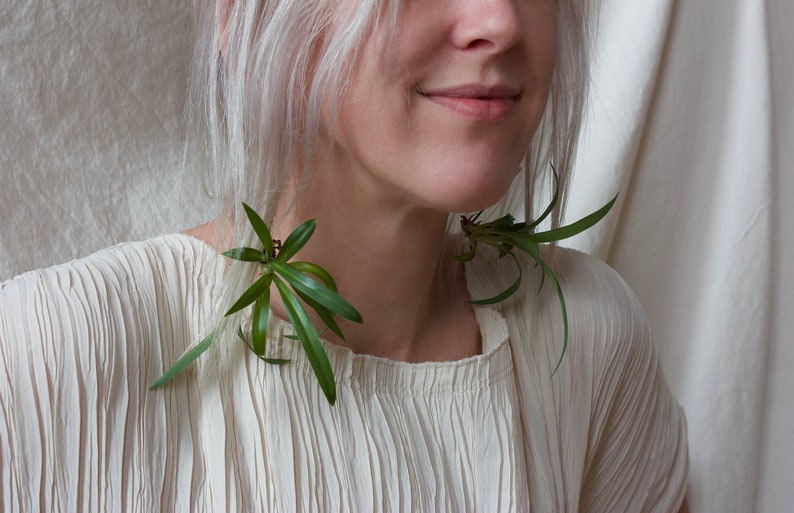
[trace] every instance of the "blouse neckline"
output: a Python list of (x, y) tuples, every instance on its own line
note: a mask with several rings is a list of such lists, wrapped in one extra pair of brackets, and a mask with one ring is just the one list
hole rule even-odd
[[(490, 307), (474, 305), (475, 318), (479, 327), (482, 343), (482, 353), (451, 361), (406, 362), (372, 355), (353, 352), (350, 348), (321, 339), (338, 384), (370, 389), (374, 391), (398, 390), (403, 393), (438, 394), (449, 392), (462, 393), (468, 390), (490, 386), (495, 381), (512, 374), (512, 356), (508, 342), (509, 336), (507, 322), (500, 312)], [(295, 332), (291, 322), (270, 314), (269, 320), (266, 358), (289, 359), (287, 366), (313, 375), (313, 370), (299, 342), (294, 339)], [(205, 258), (216, 260), (223, 257), (217, 250), (202, 240), (187, 234), (177, 234), (191, 243), (197, 243), (206, 249)], [(250, 361), (255, 364), (262, 363), (249, 351)]]

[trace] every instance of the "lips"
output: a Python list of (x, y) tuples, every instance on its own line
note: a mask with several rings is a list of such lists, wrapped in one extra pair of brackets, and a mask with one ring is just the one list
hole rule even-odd
[(516, 89), (506, 86), (486, 86), (474, 84), (440, 89), (420, 90), (418, 91), (421, 96), (442, 107), (469, 118), (482, 121), (497, 121), (505, 118), (512, 112), (520, 97), (520, 92)]

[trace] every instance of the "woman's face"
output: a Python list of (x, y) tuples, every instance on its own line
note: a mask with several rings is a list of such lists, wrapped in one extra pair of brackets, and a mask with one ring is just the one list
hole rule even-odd
[(342, 98), (334, 133), (334, 180), (346, 180), (357, 194), (371, 191), (384, 199), (406, 202), (437, 210), (465, 212), (478, 210), (497, 202), (504, 194), (518, 170), (545, 107), (556, 54), (556, 0), (408, 0), (403, 5), (393, 38), (383, 28), (374, 32), (363, 47), (346, 94)]

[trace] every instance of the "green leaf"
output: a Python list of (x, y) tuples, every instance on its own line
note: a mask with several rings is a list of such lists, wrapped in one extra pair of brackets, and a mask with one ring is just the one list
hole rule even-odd
[(269, 290), (272, 280), (272, 274), (267, 273), (262, 276), (250, 287), (249, 287), (225, 314), (226, 317), (242, 309), (251, 304), (267, 290)]
[(304, 293), (323, 306), (349, 320), (359, 323), (363, 322), (360, 314), (356, 309), (335, 292), (314, 280), (294, 269), (290, 264), (284, 263), (278, 260), (274, 260), (271, 264), (273, 270), (289, 283), (293, 287), (297, 290)]
[(470, 218), (462, 217), (461, 227), (465, 236), (470, 240), (470, 252), (456, 257), (457, 260), (468, 260), (472, 258), (478, 243), (487, 244), (497, 249), (500, 257), (510, 254), (519, 269), (518, 279), (507, 289), (493, 298), (472, 302), (476, 304), (493, 304), (504, 300), (517, 291), (520, 285), (522, 268), (512, 252), (515, 246), (528, 254), (542, 270), (538, 294), (547, 276), (552, 283), (560, 302), (564, 331), (563, 349), (553, 373), (557, 373), (567, 349), (568, 341), (568, 324), (567, 309), (560, 283), (549, 266), (543, 261), (539, 244), (562, 240), (585, 231), (603, 219), (615, 203), (617, 195), (599, 210), (569, 225), (537, 233), (531, 231), (550, 215), (559, 200), (559, 181), (556, 169), (552, 166), (555, 185), (553, 196), (549, 204), (539, 218), (529, 224), (516, 222), (509, 214), (495, 221), (476, 223), (480, 213)]
[(563, 321), (564, 333), (563, 347), (561, 353), (554, 370), (552, 376), (557, 372), (567, 351), (568, 343), (568, 322), (567, 309), (560, 283), (551, 269), (545, 262), (541, 261), (539, 263), (543, 269), (544, 273), (550, 280), (555, 288), (559, 299)]
[(190, 364), (204, 352), (208, 349), (214, 340), (216, 334), (214, 331), (206, 337), (198, 344), (187, 352), (159, 378), (150, 386), (150, 389), (154, 389), (167, 383), (186, 367)]
[(308, 273), (318, 278), (330, 289), (335, 292), (338, 291), (337, 286), (331, 275), (325, 269), (318, 265), (313, 263), (300, 261), (298, 262), (290, 262), (289, 264), (298, 271), (302, 273)]
[(512, 253), (508, 253), (513, 259), (516, 265), (518, 272), (518, 277), (512, 285), (499, 294), (488, 299), (474, 300), (470, 301), (471, 304), (480, 305), (486, 305), (495, 304), (504, 301), (515, 293), (519, 289), (522, 277), (522, 269), (516, 257)]
[(510, 234), (509, 236), (513, 245), (522, 250), (537, 261), (541, 259), (540, 248), (538, 244), (534, 239), (534, 236), (521, 234)]
[[(539, 296), (545, 283), (546, 275), (544, 271), (541, 275), (540, 283), (537, 290), (536, 294)], [(537, 268), (540, 265), (537, 260), (533, 269)]]
[[(269, 358), (256, 354), (252, 345), (248, 341), (244, 335), (241, 327), (239, 327), (237, 332), (238, 336), (253, 353), (255, 353), (258, 358), (263, 361), (270, 364), (280, 365), (291, 362), (289, 359)], [(297, 340), (297, 337), (294, 338)]]
[(274, 257), (273, 253), (274, 251), (273, 240), (269, 230), (266, 224), (258, 214), (250, 206), (243, 202), (243, 206), (247, 216), (254, 230), (264, 247), (264, 252), (269, 259)]
[(493, 227), (481, 226), (471, 233), (470, 238), (473, 242), (484, 243), (500, 249), (508, 241), (510, 236), (516, 232), (516, 228), (512, 227)]
[(508, 214), (499, 219), (481, 224), (476, 226), (476, 231), (482, 231), (484, 235), (488, 236), (490, 235), (497, 234), (501, 231), (512, 231), (523, 230), (526, 224), (522, 222), (516, 223), (512, 215)]
[(270, 289), (269, 287), (255, 300), (252, 318), (252, 343), (254, 354), (261, 355), (265, 354), (270, 301)]
[(600, 209), (569, 225), (562, 227), (538, 233), (532, 235), (532, 239), (538, 243), (552, 242), (562, 240), (578, 234), (586, 230), (599, 222), (607, 214), (614, 204), (617, 198), (617, 194), (615, 197)]
[(260, 251), (256, 249), (248, 247), (240, 247), (224, 252), (223, 255), (229, 258), (241, 261), (250, 262), (260, 262), (264, 261), (264, 254)]
[(285, 262), (292, 258), (306, 243), (312, 235), (316, 227), (316, 219), (311, 219), (304, 222), (293, 231), (282, 244), (278, 257), (281, 262)]
[(470, 241), (470, 248), (468, 252), (458, 255), (453, 256), (452, 258), (457, 261), (461, 261), (466, 262), (473, 260), (476, 253), (477, 243), (476, 241)]
[(297, 291), (298, 294), (303, 301), (316, 312), (325, 325), (342, 340), (346, 340), (342, 332), (334, 318), (334, 314), (326, 308), (324, 307), (302, 292)]
[(334, 405), (336, 398), (336, 387), (332, 370), (326, 353), (320, 341), (316, 330), (304, 309), (297, 298), (283, 281), (274, 275), (274, 281), (294, 328), (317, 378), (321, 388), (330, 404)]
[(260, 359), (265, 362), (269, 364), (276, 365), (282, 365), (290, 362), (292, 360), (288, 359), (268, 358), (267, 357), (259, 356)]
[[(321, 266), (308, 262), (287, 263), (307, 242), (316, 228), (316, 220), (309, 220), (298, 226), (287, 238), (279, 250), (266, 224), (251, 207), (243, 203), (246, 214), (257, 236), (265, 247), (263, 251), (248, 247), (239, 247), (225, 252), (224, 256), (241, 261), (259, 263), (262, 275), (242, 294), (226, 313), (227, 316), (239, 311), (253, 303), (251, 335), (252, 344), (239, 326), (237, 334), (246, 346), (260, 359), (271, 364), (285, 364), (289, 359), (265, 358), (270, 301), (270, 288), (275, 283), (296, 333), (296, 337), (286, 336), (300, 341), (322, 389), (331, 405), (336, 401), (336, 388), (332, 370), (317, 330), (296, 294), (302, 298), (308, 306), (314, 309), (321, 320), (344, 341), (344, 335), (333, 317), (338, 314), (355, 322), (362, 322), (360, 314), (346, 301), (337, 294), (337, 286), (331, 275)], [(153, 384), (152, 388), (164, 385), (209, 347), (215, 337), (215, 331), (182, 357), (162, 376)]]
[(547, 207), (541, 215), (534, 221), (525, 228), (528, 230), (532, 230), (545, 220), (551, 213), (556, 205), (559, 199), (559, 179), (555, 168), (552, 164), (551, 167), (553, 174), (555, 187), (553, 196)]

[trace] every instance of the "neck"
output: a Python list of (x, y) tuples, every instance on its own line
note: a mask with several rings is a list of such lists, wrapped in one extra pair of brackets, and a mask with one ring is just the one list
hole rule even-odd
[[(480, 353), (479, 333), (468, 298), (462, 265), (447, 259), (446, 213), (409, 205), (396, 199), (367, 193), (365, 188), (344, 188), (339, 183), (320, 177), (300, 192), (294, 205), (280, 205), (274, 236), (283, 239), (292, 228), (309, 218), (318, 218), (318, 227), (313, 237), (294, 259), (315, 262), (327, 269), (337, 282), (340, 294), (358, 309), (365, 321), (362, 325), (339, 320), (347, 341), (331, 340), (346, 345), (356, 352), (405, 361), (434, 361), (453, 360)], [(276, 315), (286, 318), (283, 306), (274, 294), (272, 307)], [(287, 192), (282, 198), (296, 197)]]

